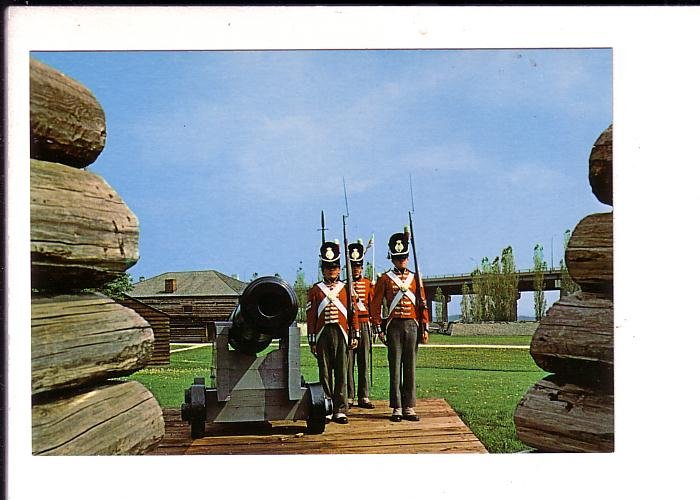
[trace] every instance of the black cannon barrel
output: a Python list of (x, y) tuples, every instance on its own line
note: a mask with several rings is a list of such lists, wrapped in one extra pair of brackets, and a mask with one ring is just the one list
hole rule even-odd
[(232, 325), (229, 332), (229, 343), (233, 348), (249, 354), (255, 354), (265, 349), (274, 338), (281, 338), (287, 334), (288, 328), (296, 318), (298, 307), (298, 303), (295, 291), (286, 281), (275, 276), (265, 276), (256, 279), (247, 286), (240, 297), (239, 304), (231, 315)]

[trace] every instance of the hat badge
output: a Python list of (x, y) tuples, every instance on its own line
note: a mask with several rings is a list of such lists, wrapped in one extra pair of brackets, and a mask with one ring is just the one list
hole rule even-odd
[(334, 255), (334, 253), (331, 247), (327, 247), (325, 254), (325, 257), (330, 260), (331, 259), (333, 259)]
[(401, 240), (397, 240), (395, 246), (395, 252), (398, 253), (402, 252), (404, 250), (404, 246)]
[(357, 248), (354, 248), (351, 254), (351, 258), (354, 260), (358, 260), (360, 257), (359, 250), (358, 252)]

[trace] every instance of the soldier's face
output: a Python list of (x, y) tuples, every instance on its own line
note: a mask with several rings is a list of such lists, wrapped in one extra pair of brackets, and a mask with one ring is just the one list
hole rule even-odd
[(396, 258), (392, 258), (392, 262), (398, 270), (403, 270), (407, 268), (408, 261), (408, 257), (394, 257)]
[(340, 266), (335, 266), (333, 267), (323, 267), (322, 270), (323, 275), (325, 279), (334, 280), (338, 278), (340, 273)]
[(353, 278), (355, 279), (359, 279), (362, 275), (363, 270), (363, 266), (359, 265), (353, 265), (351, 266)]

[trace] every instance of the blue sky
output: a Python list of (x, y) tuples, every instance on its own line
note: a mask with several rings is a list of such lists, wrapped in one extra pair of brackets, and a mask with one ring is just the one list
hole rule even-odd
[[(316, 280), (321, 209), (326, 213), (327, 237), (342, 239), (343, 177), (347, 188), (349, 239), (376, 237), (375, 262), (378, 269), (385, 269), (388, 235), (403, 229), (411, 206), (409, 175), (413, 182), (414, 222), (421, 268), (425, 275), (470, 272), (484, 255), (493, 258), (511, 244), (519, 268), (531, 267), (534, 244), (543, 244), (547, 261), (563, 259), (563, 234), (587, 214), (611, 210), (594, 198), (588, 183), (588, 156), (596, 138), (612, 121), (612, 53), (610, 49), (528, 50), (401, 50), (32, 52), (33, 56), (88, 86), (104, 108), (107, 122), (107, 146), (90, 169), (106, 178), (140, 220), (140, 260), (129, 271), (135, 279), (172, 271), (213, 269), (248, 280), (252, 274), (279, 274), (293, 282), (300, 260), (308, 281)], [(531, 314), (532, 294), (523, 294), (519, 314)], [(459, 300), (452, 300), (449, 312), (457, 312)], [(547, 300), (551, 304), (558, 295), (552, 291)]]

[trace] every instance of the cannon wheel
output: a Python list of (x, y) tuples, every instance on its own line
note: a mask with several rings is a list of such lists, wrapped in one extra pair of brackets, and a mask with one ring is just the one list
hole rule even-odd
[(191, 426), (191, 435), (192, 439), (198, 439), (204, 437), (205, 431), (205, 420), (203, 416), (197, 416), (192, 419)]
[(306, 420), (307, 424), (307, 432), (310, 434), (320, 434), (324, 432), (326, 423), (326, 415), (332, 414), (332, 401), (326, 396), (320, 383), (312, 383), (307, 385), (310, 394), (309, 403), (309, 415)]
[(181, 407), (181, 419), (190, 423), (191, 427), (191, 435), (192, 439), (197, 439), (204, 436), (206, 416), (206, 404), (204, 378), (195, 378), (192, 386), (185, 391), (185, 402)]

